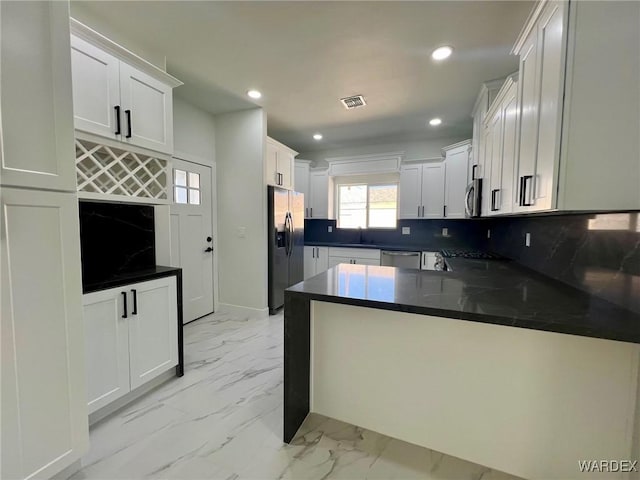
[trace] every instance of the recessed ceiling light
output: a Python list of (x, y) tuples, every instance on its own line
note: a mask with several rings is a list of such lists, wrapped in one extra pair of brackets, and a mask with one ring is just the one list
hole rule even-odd
[(434, 118), (430, 120), (429, 123), (432, 126), (437, 126), (441, 124), (442, 122), (443, 121), (439, 118)]
[(318, 141), (323, 139), (323, 135), (319, 133), (317, 133), (313, 135), (313, 138)]
[(261, 92), (260, 92), (257, 90), (249, 90), (247, 93), (247, 94), (250, 98), (257, 99), (261, 98), (262, 96)]
[(447, 58), (452, 54), (453, 50), (454, 49), (450, 46), (443, 46), (436, 49), (432, 52), (432, 58), (435, 60), (443, 60)]

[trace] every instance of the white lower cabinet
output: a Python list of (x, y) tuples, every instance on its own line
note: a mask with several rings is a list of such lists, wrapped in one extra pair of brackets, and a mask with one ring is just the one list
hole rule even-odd
[(175, 275), (150, 281), (137, 283), (84, 295), (84, 310), (87, 394), (89, 413), (93, 413), (178, 364), (177, 288)]
[(376, 249), (362, 248), (329, 247), (328, 250), (328, 269), (342, 263), (350, 264), (371, 265), (380, 266), (380, 250)]
[(328, 257), (328, 247), (312, 246), (304, 246), (304, 279), (307, 279), (325, 271), (329, 268)]

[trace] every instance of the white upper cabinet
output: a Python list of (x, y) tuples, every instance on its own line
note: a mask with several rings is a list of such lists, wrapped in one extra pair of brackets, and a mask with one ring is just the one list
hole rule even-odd
[(122, 130), (121, 121), (122, 115), (120, 97), (120, 62), (117, 58), (77, 37), (71, 36), (71, 50), (73, 85), (73, 104), (75, 124), (76, 129), (93, 133), (108, 138), (119, 139)]
[[(432, 162), (423, 164), (422, 173), (422, 207), (421, 218), (432, 219), (442, 218), (448, 212), (445, 212), (445, 191), (446, 187), (445, 180), (445, 170), (446, 166), (444, 162)], [(466, 179), (466, 164), (465, 167), (464, 165)], [(461, 195), (465, 192), (463, 188)]]
[(309, 197), (309, 214), (308, 218), (326, 219), (330, 218), (330, 208), (331, 204), (330, 199), (332, 196), (330, 190), (330, 181), (327, 169), (321, 170), (317, 170), (311, 169), (309, 175), (310, 194)]
[(269, 185), (277, 186), (286, 189), (293, 190), (295, 181), (294, 175), (295, 171), (294, 163), (294, 159), (297, 153), (285, 145), (267, 136), (265, 159), (265, 182)]
[(62, 191), (76, 191), (75, 158), (69, 46), (69, 8), (67, 2), (0, 2), (0, 65), (2, 141), (3, 158), (0, 173), (0, 184), (7, 186), (39, 188)]
[(172, 87), (121, 61), (120, 68), (120, 91), (121, 105), (123, 116), (121, 125), (122, 133), (121, 137), (124, 142), (137, 146), (166, 153), (173, 153), (173, 114)]
[(469, 159), (471, 151), (471, 140), (466, 140), (457, 144), (444, 148), (445, 158), (444, 163), (446, 168), (445, 199), (444, 218), (465, 218), (465, 191), (468, 184), (468, 180), (467, 176), (468, 172)]
[(564, 59), (566, 33), (565, 22), (567, 3), (551, 1), (545, 4), (524, 38), (514, 49), (520, 56), (519, 100), (522, 114), (520, 122), (517, 179), (517, 212), (548, 210), (555, 206), (554, 187), (559, 156), (562, 106)]
[(173, 110), (172, 89), (182, 83), (162, 70), (145, 61), (86, 26), (72, 19), (71, 24), (73, 34), (71, 38), (73, 89), (75, 128), (80, 131), (150, 150), (169, 154), (173, 153)]
[(310, 162), (305, 160), (298, 160), (295, 161), (294, 170), (294, 190), (304, 195), (305, 218), (309, 218), (310, 185)]
[(486, 174), (483, 182), (486, 186), (482, 202), (482, 215), (486, 216), (511, 213), (514, 206), (514, 171), (516, 159), (516, 142), (518, 122), (517, 93), (517, 74), (508, 77), (487, 114), (483, 134), (484, 154), (483, 163)]
[(400, 170), (399, 193), (399, 219), (421, 218), (422, 208), (422, 164), (418, 163), (412, 164), (403, 164)]
[(442, 218), (444, 214), (445, 194), (445, 166), (443, 162), (426, 162), (424, 163), (413, 163), (403, 164), (400, 169), (399, 200), (399, 219), (432, 218)]

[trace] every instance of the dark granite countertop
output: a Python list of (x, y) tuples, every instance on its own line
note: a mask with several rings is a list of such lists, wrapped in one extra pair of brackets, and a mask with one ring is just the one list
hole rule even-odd
[(107, 289), (138, 282), (146, 281), (178, 274), (181, 274), (182, 269), (180, 268), (156, 265), (156, 266), (146, 269), (133, 271), (110, 277), (101, 281), (83, 284), (83, 292), (84, 294)]
[(438, 252), (442, 249), (438, 247), (429, 248), (424, 245), (408, 245), (386, 244), (347, 243), (324, 242), (305, 242), (305, 246), (317, 246), (343, 248), (354, 248), (377, 249), (389, 251), (423, 251)]
[(453, 270), (446, 272), (425, 271), (374, 266), (342, 264), (287, 289), (286, 295), (302, 294), (310, 299), (479, 322), (636, 343), (640, 343), (640, 315), (609, 302), (534, 272), (509, 261), (493, 260), (472, 260), (455, 258), (446, 260)]

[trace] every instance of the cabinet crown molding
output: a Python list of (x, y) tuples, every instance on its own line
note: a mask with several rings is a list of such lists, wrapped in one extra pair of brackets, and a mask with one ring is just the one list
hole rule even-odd
[[(276, 140), (271, 137), (267, 136), (267, 142), (277, 145), (279, 147), (289, 151), (294, 157), (298, 155), (299, 153), (286, 145)], [(296, 161), (298, 161), (297, 158)]]
[(472, 110), (471, 117), (475, 117), (478, 110), (482, 107), (482, 103), (485, 102), (484, 108), (487, 108), (492, 93), (493, 93), (499, 90), (504, 81), (504, 78), (501, 78), (488, 81), (483, 83), (477, 96)]
[(436, 157), (427, 157), (411, 159), (404, 159), (402, 162), (403, 165), (409, 164), (426, 163), (433, 163), (440, 162), (444, 161), (444, 157), (440, 156)]
[(379, 173), (395, 173), (400, 170), (400, 166), (405, 152), (392, 152), (390, 153), (372, 154), (353, 156), (327, 158), (326, 160), (329, 164), (328, 173), (331, 176), (353, 175)]
[(96, 31), (72, 17), (70, 19), (70, 30), (72, 34), (102, 49), (118, 58), (128, 64), (148, 74), (173, 88), (183, 85), (183, 82), (174, 77), (158, 67), (118, 44)]
[(519, 72), (514, 72), (505, 79), (503, 84), (496, 96), (490, 105), (485, 116), (483, 123), (485, 126), (489, 122), (496, 111), (500, 106), (506, 94), (509, 89), (513, 84), (518, 82)]
[(469, 150), (471, 149), (472, 141), (471, 139), (468, 139), (442, 148), (442, 151), (445, 152), (463, 147), (467, 147), (468, 151)]
[(539, 0), (534, 6), (529, 15), (525, 23), (523, 28), (518, 36), (514, 45), (512, 49), (511, 54), (518, 55), (530, 33), (535, 26), (538, 19), (544, 8), (548, 2), (548, 0)]

